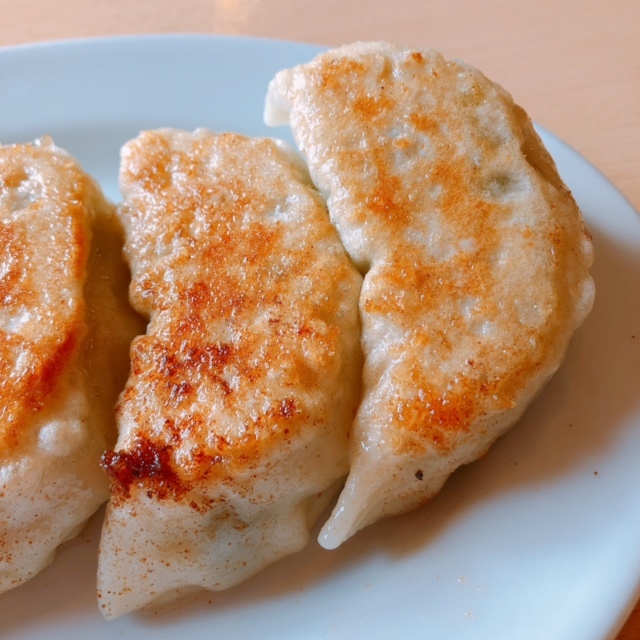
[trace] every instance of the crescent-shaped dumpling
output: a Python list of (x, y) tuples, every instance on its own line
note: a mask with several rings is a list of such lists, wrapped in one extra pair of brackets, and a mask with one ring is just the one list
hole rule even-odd
[(382, 43), (359, 43), (324, 53), (306, 65), (279, 72), (269, 86), (265, 116), (269, 125), (289, 122), (314, 182), (327, 201), (330, 216), (349, 255), (365, 275), (359, 303), (363, 326), (362, 341), (365, 357), (362, 400), (350, 438), (351, 472), (336, 508), (320, 534), (321, 545), (334, 548), (359, 529), (383, 517), (407, 511), (432, 497), (454, 469), (481, 456), (522, 414), (527, 405), (562, 362), (570, 337), (591, 309), (595, 289), (588, 271), (593, 259), (591, 240), (575, 203), (528, 118), (505, 91), (465, 63), (445, 61), (437, 52), (410, 50)]
[(114, 445), (116, 434), (113, 409), (127, 376), (129, 341), (139, 330), (139, 321), (127, 303), (128, 271), (121, 255), (122, 235), (112, 206), (105, 201), (97, 185), (67, 153), (45, 138), (35, 143), (0, 146), (0, 593), (19, 585), (50, 563), (59, 544), (75, 536), (89, 517), (108, 496), (108, 485), (99, 461), (104, 449)]
[(347, 435), (358, 401), (361, 363), (357, 303), (362, 280), (345, 253), (299, 157), (283, 143), (231, 134), (164, 130), (144, 133), (123, 148), (120, 172), (124, 202), (118, 210), (126, 230), (126, 253), (132, 269), (131, 295), (134, 306), (149, 319), (147, 334), (133, 341), (132, 370), (118, 409), (119, 438), (115, 450), (105, 455), (104, 465), (111, 479), (111, 494), (100, 546), (98, 587), (101, 610), (109, 618), (198, 589), (218, 590), (232, 586), (285, 555), (300, 550), (307, 542), (310, 528), (347, 473)]

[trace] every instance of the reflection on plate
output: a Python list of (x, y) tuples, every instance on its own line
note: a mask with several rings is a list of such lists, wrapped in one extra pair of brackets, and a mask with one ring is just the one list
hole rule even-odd
[[(147, 638), (244, 638), (311, 639), (425, 637), (455, 639), (601, 639), (613, 637), (640, 590), (640, 392), (640, 220), (622, 196), (592, 167), (548, 132), (541, 133), (583, 210), (595, 242), (597, 299), (594, 311), (573, 341), (565, 364), (519, 424), (480, 461), (457, 472), (434, 501), (417, 512), (372, 526), (333, 552), (322, 550), (316, 543), (230, 591), (199, 596), (171, 610), (134, 615), (106, 624), (98, 613), (94, 589), (100, 513), (83, 536), (62, 548), (54, 564), (26, 585), (0, 596), (0, 634), (4, 639)], [(277, 69), (310, 59), (319, 49), (305, 45), (245, 39), (201, 37), (156, 37), (97, 40), (0, 50), (0, 140), (4, 143), (30, 140), (46, 133), (75, 154), (115, 200), (119, 146), (141, 129), (168, 126), (190, 129), (198, 127), (288, 137), (286, 130), (268, 130), (262, 123), (262, 106), (268, 80)]]

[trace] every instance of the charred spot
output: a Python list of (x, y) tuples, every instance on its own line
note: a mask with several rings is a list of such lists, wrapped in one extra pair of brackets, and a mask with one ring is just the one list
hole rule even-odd
[(160, 499), (171, 498), (176, 499), (191, 489), (183, 483), (173, 466), (172, 453), (172, 447), (168, 445), (160, 445), (147, 438), (139, 438), (129, 450), (120, 452), (108, 451), (104, 453), (101, 459), (101, 465), (111, 480), (116, 497), (129, 498), (132, 486), (145, 487), (149, 496)]
[(424, 475), (423, 471), (419, 469), (415, 473), (415, 477), (418, 481), (422, 481), (424, 477)]

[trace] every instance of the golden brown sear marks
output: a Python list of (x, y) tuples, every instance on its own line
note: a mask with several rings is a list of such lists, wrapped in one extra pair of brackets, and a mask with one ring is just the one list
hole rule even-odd
[[(400, 343), (389, 348), (390, 359), (404, 362), (406, 368), (397, 367), (390, 378), (399, 395), (389, 407), (389, 432), (424, 431), (425, 441), (444, 441), (429, 435), (432, 421), (434, 433), (469, 429), (479, 416), (512, 405), (518, 390), (539, 374), (567, 317), (573, 313), (575, 292), (563, 296), (565, 273), (575, 273), (588, 237), (574, 202), (559, 179), (554, 179), (555, 194), (540, 184), (540, 177), (556, 174), (551, 159), (540, 148), (525, 113), (515, 108), (508, 94), (475, 70), (459, 62), (447, 62), (435, 51), (418, 52), (364, 42), (322, 55), (309, 64), (276, 77), (273, 86), (291, 106), (290, 120), (297, 140), (308, 160), (314, 180), (328, 197), (330, 214), (348, 251), (366, 274), (361, 302), (367, 345), (367, 326), (380, 323), (399, 329)], [(536, 324), (522, 322), (522, 307), (535, 307)], [(476, 362), (474, 367), (439, 366), (457, 360)], [(557, 217), (556, 205), (571, 213)], [(410, 357), (401, 355), (412, 350), (415, 363), (409, 366)], [(421, 399), (412, 399), (415, 389), (422, 389)], [(393, 418), (413, 413), (415, 420)], [(407, 409), (409, 404), (424, 407), (421, 411)]]
[(115, 207), (105, 200), (97, 183), (83, 171), (78, 162), (47, 138), (30, 145), (14, 145), (0, 148), (0, 479), (0, 593), (28, 581), (52, 561), (59, 545), (77, 535), (85, 522), (108, 497), (108, 480), (99, 465), (102, 452), (116, 441), (114, 406), (128, 374), (130, 341), (140, 331), (140, 320), (126, 301), (130, 277), (122, 256), (122, 230), (115, 217)]
[(85, 274), (89, 239), (84, 207), (94, 192), (92, 183), (69, 157), (54, 151), (51, 141), (43, 140), (40, 144), (0, 146), (0, 377), (0, 457), (9, 456), (33, 434), (28, 429), (35, 415), (41, 411), (55, 389), (60, 373), (75, 356), (84, 331), (82, 290)]
[(128, 497), (132, 486), (143, 487), (153, 497), (179, 499), (214, 477), (229, 482), (236, 473), (267, 464), (270, 456), (326, 419), (326, 400), (321, 399), (325, 380), (340, 371), (343, 347), (338, 321), (348, 315), (344, 293), (358, 278), (339, 245), (318, 194), (311, 190), (305, 172), (277, 144), (268, 140), (251, 140), (237, 134), (147, 132), (125, 147), (121, 180), (126, 198), (119, 211), (128, 233), (127, 248), (133, 271), (132, 300), (139, 310), (151, 318), (147, 334), (133, 342), (132, 373), (118, 408), (121, 430), (130, 434), (121, 450), (105, 455), (104, 465), (111, 476), (116, 500)]

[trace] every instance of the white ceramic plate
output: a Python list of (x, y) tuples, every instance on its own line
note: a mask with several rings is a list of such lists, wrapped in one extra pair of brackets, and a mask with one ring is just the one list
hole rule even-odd
[[(410, 515), (379, 523), (353, 538), (337, 551), (323, 551), (314, 541), (304, 552), (281, 561), (250, 581), (225, 593), (207, 594), (171, 610), (134, 615), (108, 623), (98, 614), (94, 586), (100, 513), (83, 536), (61, 548), (55, 563), (26, 585), (0, 596), (0, 636), (5, 639), (172, 638), (380, 639), (397, 638), (595, 640), (614, 637), (640, 592), (640, 219), (617, 191), (591, 166), (554, 137), (541, 132), (583, 211), (595, 241), (597, 300), (594, 311), (574, 339), (564, 365), (521, 422), (480, 461), (455, 473), (433, 503)], [(86, 41), (0, 50), (0, 142), (26, 141), (47, 133), (77, 156), (115, 200), (119, 146), (141, 129), (168, 126), (191, 129), (200, 127), (288, 137), (284, 130), (268, 130), (262, 123), (263, 100), (268, 81), (277, 69), (307, 60), (319, 50), (305, 45), (244, 39), (197, 37), (156, 37)]]

